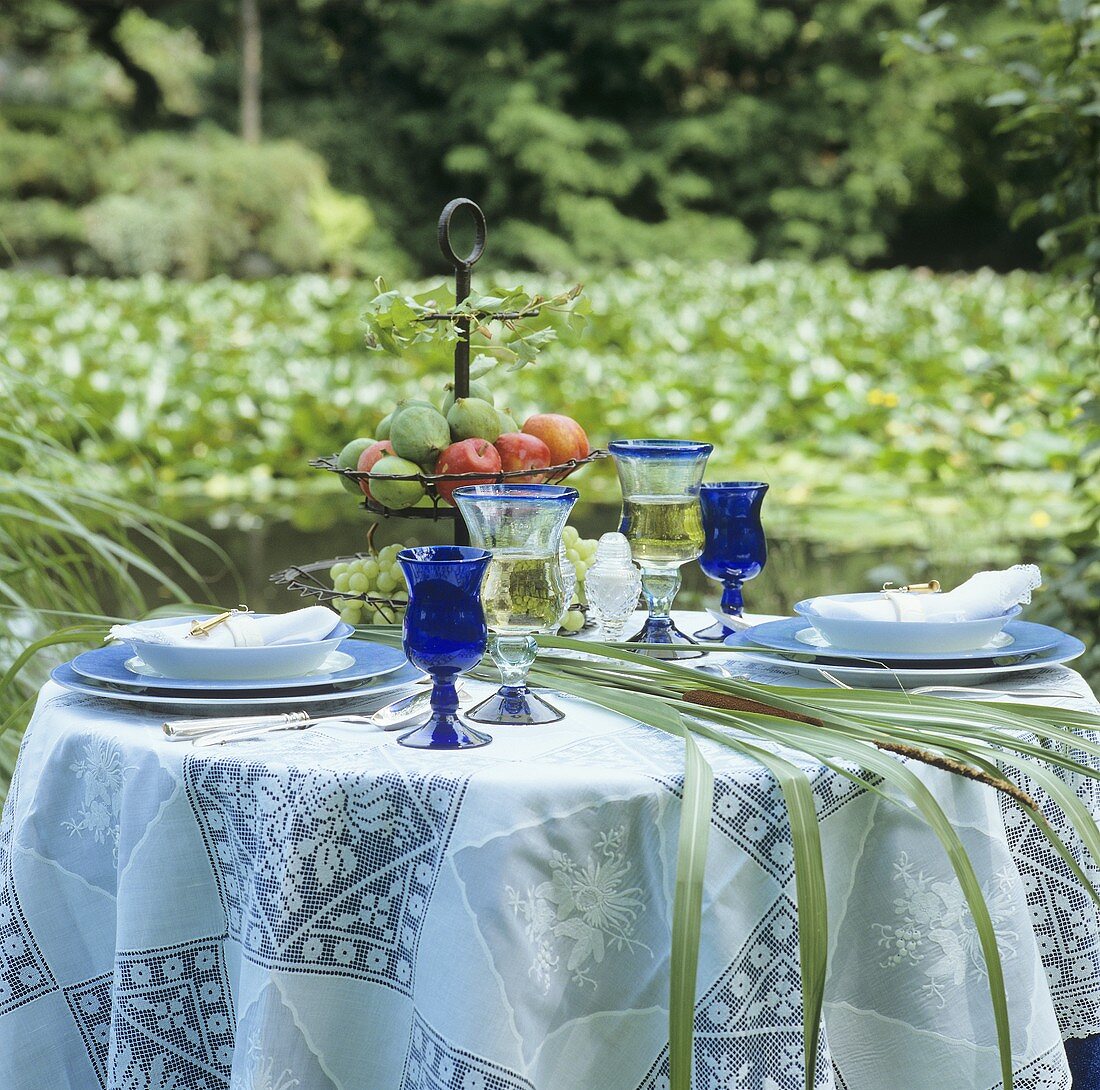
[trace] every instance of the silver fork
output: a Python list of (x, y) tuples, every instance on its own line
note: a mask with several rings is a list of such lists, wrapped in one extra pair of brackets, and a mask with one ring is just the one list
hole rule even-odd
[[(1037, 689), (1003, 690), (986, 688), (942, 685), (929, 685), (899, 690), (911, 695), (926, 695), (932, 693), (968, 693), (986, 697), (1013, 699), (1027, 697), (1043, 697), (1080, 700), (1085, 699), (1083, 695), (1056, 689)], [(824, 669), (819, 669), (820, 674), (837, 687), (850, 690), (854, 688)]]
[(930, 685), (907, 690), (912, 695), (923, 695), (936, 692), (957, 693), (970, 693), (984, 696), (988, 695), (1001, 697), (1016, 698), (1033, 697), (1081, 700), (1086, 698), (1081, 694), (1055, 689), (1033, 689), (1003, 690), (978, 687), (950, 686), (946, 685)]
[[(275, 716), (241, 717), (239, 724), (228, 720), (212, 721), (208, 720), (165, 722), (164, 732), (175, 739), (192, 739), (196, 745), (208, 746), (230, 741), (252, 738), (279, 731), (307, 729), (319, 724), (340, 722), (365, 725), (388, 731), (409, 724), (427, 711), (430, 704), (431, 689), (424, 689), (390, 702), (369, 715), (348, 714), (311, 717), (305, 712), (287, 713)], [(459, 693), (465, 691), (460, 683), (456, 688)]]
[(253, 739), (277, 732), (304, 730), (327, 723), (344, 723), (374, 726), (369, 716), (347, 714), (305, 719), (300, 719), (265, 725), (217, 730), (213, 730), (196, 736), (191, 736), (193, 743), (196, 747), (209, 747), (237, 741)]

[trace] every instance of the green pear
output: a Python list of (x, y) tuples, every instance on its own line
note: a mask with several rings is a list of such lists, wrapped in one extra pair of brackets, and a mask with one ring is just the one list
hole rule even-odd
[(391, 422), (389, 438), (396, 455), (419, 465), (433, 465), (441, 452), (451, 443), (450, 432), (446, 418), (433, 407), (422, 403), (410, 403), (397, 409)]
[(401, 510), (415, 505), (425, 494), (424, 485), (418, 480), (391, 480), (377, 479), (375, 475), (392, 475), (411, 476), (419, 473), (419, 468), (415, 463), (393, 455), (387, 455), (379, 460), (372, 468), (371, 497), (382, 505), (393, 510)]
[[(469, 396), (483, 400), (491, 404), (493, 403), (493, 391), (487, 382), (475, 380), (469, 383)], [(454, 388), (453, 383), (448, 383), (446, 387), (447, 392), (442, 403), (441, 410), (445, 416), (449, 412), (454, 403)]]
[(501, 433), (501, 422), (496, 410), (490, 403), (481, 399), (471, 397), (457, 400), (448, 412), (446, 420), (450, 428), (450, 434), (455, 442), (473, 438), (482, 438), (493, 444)]

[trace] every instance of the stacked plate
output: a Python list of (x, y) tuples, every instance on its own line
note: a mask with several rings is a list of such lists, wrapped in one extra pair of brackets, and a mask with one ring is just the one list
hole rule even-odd
[[(1009, 619), (986, 644), (966, 650), (941, 651), (929, 646), (927, 626), (917, 622), (900, 622), (892, 625), (895, 637), (889, 651), (869, 646), (849, 646), (832, 642), (804, 616), (760, 624), (726, 638), (726, 645), (737, 648), (750, 661), (765, 664), (780, 664), (804, 676), (820, 681), (826, 672), (849, 686), (873, 688), (911, 688), (936, 685), (968, 686), (1071, 661), (1083, 653), (1084, 643), (1050, 626)], [(906, 651), (906, 629), (912, 631), (911, 649)]]
[[(291, 705), (319, 708), (382, 697), (426, 680), (426, 674), (410, 665), (401, 649), (362, 640), (349, 639), (354, 630), (342, 622), (325, 640), (308, 644), (245, 648), (186, 648), (192, 657), (163, 657), (170, 651), (176, 654), (181, 648), (151, 643), (159, 671), (137, 651), (141, 642), (114, 643), (82, 654), (52, 671), (52, 679), (70, 690), (112, 701), (213, 711)], [(200, 659), (192, 661), (201, 649)]]

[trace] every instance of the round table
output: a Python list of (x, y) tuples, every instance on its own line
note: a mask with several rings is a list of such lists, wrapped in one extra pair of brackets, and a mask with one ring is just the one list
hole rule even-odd
[[(394, 734), (336, 725), (205, 750), (164, 738), (157, 713), (73, 694), (51, 684), (43, 689), (0, 826), (0, 1086), (7, 1090), (216, 1090), (657, 1090), (667, 1086), (668, 952), (683, 764), (681, 741), (567, 697), (563, 722), (539, 727), (496, 727), (492, 746), (465, 752), (418, 752), (398, 747)], [(817, 1087), (854, 1090), (991, 1090), (1001, 1082), (985, 970), (962, 895), (943, 851), (919, 818), (802, 758), (812, 777), (822, 831), (830, 909), (831, 957)], [(781, 794), (764, 769), (722, 747), (702, 745), (716, 772), (695, 1022), (696, 1087), (802, 1090), (804, 1059), (791, 841)], [(989, 901), (1003, 956), (1020, 1087), (1069, 1087), (1064, 1040), (1100, 1034), (1100, 919), (1045, 842), (989, 789), (915, 764), (962, 835)], [(1060, 667), (1027, 681), (1087, 696), (1081, 677)], [(1098, 815), (1100, 794), (1090, 781), (1076, 787)], [(1078, 846), (1052, 807), (1047, 810), (1076, 850)]]

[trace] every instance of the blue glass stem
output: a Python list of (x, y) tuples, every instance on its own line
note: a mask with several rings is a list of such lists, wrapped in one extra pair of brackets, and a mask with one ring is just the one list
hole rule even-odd
[(456, 726), (459, 703), (455, 679), (452, 677), (447, 679), (436, 679), (431, 692), (430, 703), (432, 712), (430, 722), (433, 727), (454, 730)]
[(743, 581), (739, 579), (725, 581), (721, 604), (721, 611), (728, 615), (739, 617), (743, 616), (743, 607), (744, 603), (742, 591)]

